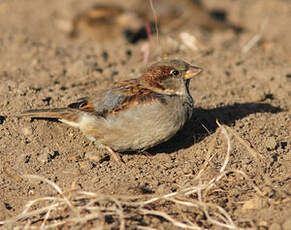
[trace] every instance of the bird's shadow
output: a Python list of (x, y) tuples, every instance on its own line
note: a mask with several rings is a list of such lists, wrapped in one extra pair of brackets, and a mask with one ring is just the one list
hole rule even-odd
[(194, 108), (193, 115), (190, 121), (186, 123), (184, 127), (171, 139), (159, 145), (147, 150), (148, 153), (152, 155), (163, 152), (164, 153), (171, 153), (181, 149), (185, 149), (202, 140), (209, 135), (214, 132), (217, 128), (216, 120), (219, 120), (222, 124), (231, 125), (237, 120), (241, 119), (251, 114), (258, 113), (277, 113), (283, 111), (280, 107), (275, 107), (267, 103), (237, 103), (212, 109)]

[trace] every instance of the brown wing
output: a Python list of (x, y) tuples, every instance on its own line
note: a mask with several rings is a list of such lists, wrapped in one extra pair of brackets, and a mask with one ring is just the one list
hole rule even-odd
[(138, 104), (143, 104), (147, 103), (156, 99), (163, 102), (163, 96), (154, 92), (151, 90), (146, 88), (135, 79), (116, 82), (114, 87), (109, 90), (105, 91), (101, 91), (93, 97), (88, 97), (79, 99), (76, 103), (73, 103), (68, 106), (70, 108), (77, 109), (81, 111), (90, 113), (99, 116), (105, 117), (110, 114), (114, 114), (118, 113), (123, 110), (131, 107)]
[(108, 90), (104, 90), (97, 92), (94, 97), (88, 97), (80, 98), (77, 102), (70, 104), (65, 108), (41, 109), (30, 110), (23, 113), (18, 116), (29, 116), (39, 118), (54, 118), (64, 120), (68, 122), (77, 124), (81, 114), (78, 112), (85, 112), (96, 116), (100, 116), (105, 117), (111, 114), (116, 114), (120, 112), (138, 104), (144, 105), (158, 99), (161, 103), (165, 103), (165, 96), (160, 94), (156, 93), (140, 84), (139, 80), (134, 79), (132, 80), (123, 81), (115, 83), (114, 87)]

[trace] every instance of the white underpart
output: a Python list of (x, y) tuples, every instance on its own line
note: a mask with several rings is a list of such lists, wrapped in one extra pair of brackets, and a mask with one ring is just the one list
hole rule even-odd
[(69, 121), (64, 119), (60, 119), (60, 121), (66, 124), (76, 128), (82, 129), (82, 127), (83, 127), (88, 124), (88, 123), (93, 122), (94, 118), (92, 116), (85, 114), (81, 114), (77, 122)]
[(68, 125), (73, 127), (78, 128), (80, 127), (80, 123), (70, 121), (62, 119), (58, 120)]
[[(95, 124), (96, 124), (96, 118), (92, 116), (86, 114), (82, 114), (78, 122), (74, 122), (63, 119), (58, 120), (66, 124), (75, 128), (77, 128), (81, 130), (84, 129), (89, 126), (89, 127)], [(105, 146), (99, 142), (92, 136), (86, 135), (86, 137), (91, 141), (96, 143), (94, 144), (97, 144), (99, 148), (106, 148), (106, 146)], [(109, 147), (110, 151), (113, 151), (110, 149)]]
[(88, 125), (88, 124), (93, 123), (93, 125), (96, 121), (95, 118), (91, 116), (86, 114), (82, 114), (77, 122), (74, 122), (63, 119), (60, 119), (60, 121), (64, 123), (73, 127), (81, 129)]

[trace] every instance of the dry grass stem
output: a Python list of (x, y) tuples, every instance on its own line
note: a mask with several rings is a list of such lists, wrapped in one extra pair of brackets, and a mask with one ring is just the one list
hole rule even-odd
[(175, 226), (182, 228), (191, 229), (196, 229), (200, 230), (201, 228), (193, 224), (194, 225), (188, 225), (178, 221), (172, 218), (171, 216), (164, 212), (152, 210), (142, 209), (140, 210), (143, 214), (148, 215), (152, 215), (162, 217), (171, 223)]
[(242, 53), (246, 53), (250, 51), (254, 46), (262, 40), (263, 34), (264, 31), (268, 23), (268, 19), (265, 19), (261, 25), (259, 31), (260, 29), (259, 33), (255, 34), (242, 48)]
[(254, 159), (258, 162), (258, 158), (262, 159), (262, 156), (252, 147), (251, 143), (248, 142), (243, 139), (239, 136), (237, 132), (232, 129), (228, 128), (228, 129), (237, 139), (244, 147), (246, 147), (249, 152)]
[[(215, 225), (227, 229), (239, 229), (225, 209), (217, 204), (207, 201), (208, 195), (222, 178), (227, 178), (228, 173), (234, 173), (240, 175), (246, 180), (251, 181), (247, 174), (240, 170), (227, 169), (230, 159), (230, 155), (232, 148), (231, 137), (230, 132), (239, 142), (239, 143), (246, 147), (246, 143), (231, 129), (217, 122), (219, 127), (210, 142), (205, 161), (200, 170), (191, 182), (193, 185), (182, 188), (175, 192), (161, 195), (120, 196), (103, 194), (78, 190), (73, 186), (69, 191), (64, 191), (55, 183), (40, 176), (32, 175), (27, 175), (23, 178), (40, 180), (46, 182), (58, 194), (50, 196), (42, 197), (30, 201), (26, 204), (22, 213), (15, 217), (0, 222), (0, 225), (8, 228), (21, 229), (52, 229), (61, 226), (66, 226), (67, 228), (87, 226), (89, 222), (102, 229), (108, 229), (112, 224), (119, 229), (123, 230), (126, 229), (134, 223), (137, 229), (156, 229), (157, 226), (146, 226), (135, 222), (133, 216), (141, 216), (149, 218), (154, 218), (158, 217), (164, 219), (174, 226), (183, 229), (192, 229), (199, 230), (205, 228), (199, 226), (189, 213), (201, 212), (205, 214), (208, 225)], [(208, 180), (203, 179), (206, 174), (207, 168), (211, 167), (210, 162), (217, 156), (216, 143), (219, 137), (219, 133), (223, 134), (226, 140), (227, 148), (224, 155), (222, 163), (217, 175)], [(175, 214), (169, 213), (164, 209), (165, 205), (172, 205), (178, 210)], [(264, 196), (263, 192), (252, 181), (252, 187), (260, 196)], [(113, 223), (106, 223), (106, 216), (114, 220)], [(248, 149), (252, 156), (257, 156), (250, 146)]]

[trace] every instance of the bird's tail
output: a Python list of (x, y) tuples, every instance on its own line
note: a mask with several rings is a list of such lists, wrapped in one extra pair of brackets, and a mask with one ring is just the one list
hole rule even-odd
[(69, 110), (71, 109), (65, 108), (55, 108), (53, 109), (37, 109), (29, 110), (25, 111), (18, 116), (19, 117), (23, 117), (27, 116), (37, 118), (52, 118), (61, 119), (68, 115), (72, 113), (73, 112)]
[(52, 109), (41, 109), (29, 110), (24, 112), (17, 117), (23, 117), (42, 118), (53, 118), (65, 123), (71, 126), (79, 128), (80, 126), (80, 121), (81, 115), (77, 110), (69, 108), (56, 108)]

